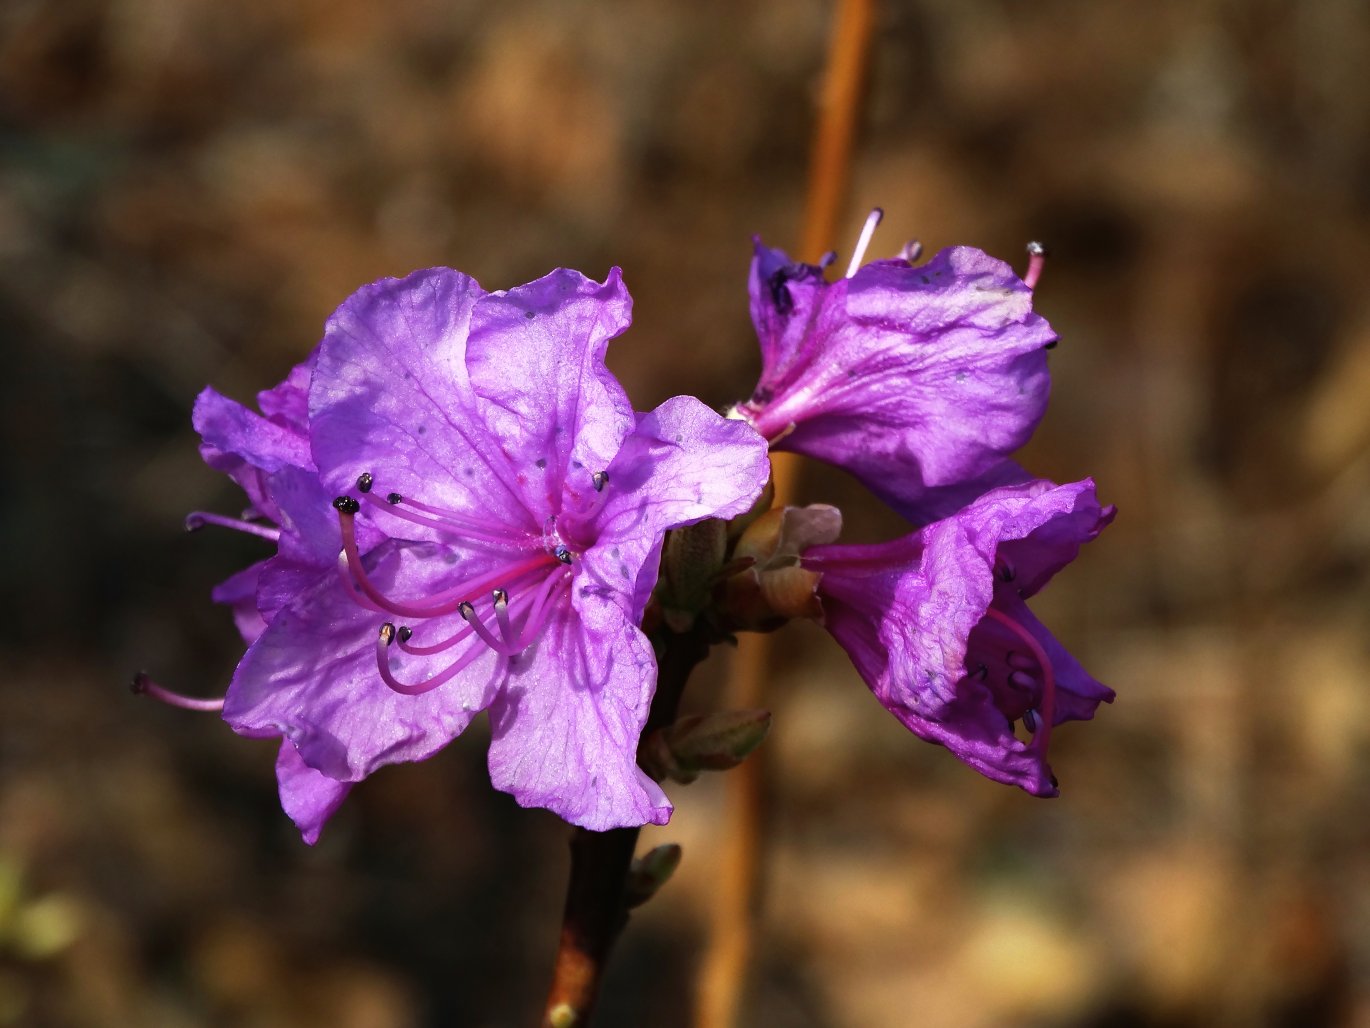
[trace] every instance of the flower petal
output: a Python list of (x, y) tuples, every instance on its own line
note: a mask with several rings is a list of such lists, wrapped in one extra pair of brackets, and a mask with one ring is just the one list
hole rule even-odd
[[(226, 698), (224, 718), (236, 732), (246, 735), (280, 734), (295, 744), (306, 764), (339, 781), (356, 781), (384, 765), (427, 758), (463, 731), (477, 712), (488, 706), (500, 681), (499, 663), (493, 651), (486, 651), (459, 675), (439, 688), (417, 696), (401, 695), (388, 688), (377, 671), (376, 638), (387, 616), (365, 608), (349, 597), (336, 570), (325, 570), (276, 615), (239, 664)], [(449, 564), (452, 554), (430, 544), (407, 544), (391, 541), (377, 548), (365, 561), (377, 586), (397, 598), (430, 595), (462, 579), (490, 571), (488, 559), (477, 554)], [(392, 648), (389, 655), (397, 677), (414, 684), (437, 673), (466, 651), (454, 648), (434, 657), (408, 656)], [(442, 639), (463, 627), (460, 618), (454, 615), (422, 623), (423, 641)]]
[(304, 841), (311, 846), (317, 842), (325, 823), (337, 810), (352, 788), (351, 783), (337, 781), (309, 767), (291, 742), (282, 740), (276, 764), (279, 794), (282, 808), (300, 830)]
[(770, 470), (766, 442), (745, 422), (725, 419), (693, 397), (679, 396), (668, 400), (651, 412), (639, 415), (636, 427), (609, 466), (604, 502), (586, 533), (597, 541), (582, 557), (590, 574), (630, 603), (623, 608), (631, 621), (638, 623), (656, 581), (662, 537), (667, 530), (713, 517), (730, 518), (748, 510), (765, 486)]
[(472, 313), (466, 363), (473, 389), (482, 399), (486, 423), (515, 469), (525, 504), (539, 522), (561, 511), (563, 486), (588, 493), (593, 473), (606, 469), (635, 421), (626, 393), (603, 361), (608, 342), (629, 326), (632, 302), (616, 267), (601, 285), (573, 270), (559, 269), (527, 285), (481, 297)]
[(559, 610), (536, 647), (513, 661), (507, 685), (490, 709), (492, 732), (488, 763), (493, 784), (527, 807), (546, 807), (571, 823), (596, 831), (648, 823), (665, 824), (673, 809), (660, 788), (636, 764), (637, 747), (655, 685), (656, 667), (652, 649), (640, 631), (627, 621), (618, 605), (586, 592), (578, 580), (574, 610)]
[[(311, 445), (324, 486), (335, 495), (354, 491), (359, 474), (371, 472), (379, 494), (395, 492), (435, 505), (511, 523), (523, 508), (512, 472), (483, 421), (466, 370), (467, 339), (473, 309), (482, 292), (476, 281), (451, 269), (437, 268), (416, 272), (402, 280), (384, 279), (359, 289), (329, 318), (310, 388)], [(526, 527), (541, 529), (528, 517)]]

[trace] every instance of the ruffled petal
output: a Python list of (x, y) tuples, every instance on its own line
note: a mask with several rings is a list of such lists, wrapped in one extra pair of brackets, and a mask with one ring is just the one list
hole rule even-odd
[(1006, 264), (970, 247), (943, 250), (927, 264), (915, 268), (902, 261), (877, 261), (863, 267), (851, 278), (820, 285), (811, 266), (787, 265), (765, 277), (764, 271), (779, 260), (774, 251), (759, 251), (752, 273), (754, 318), (763, 341), (763, 373), (752, 399), (740, 408), (775, 445), (843, 467), (911, 518), (927, 517), (927, 492), (983, 476), (1028, 439), (1045, 410), (1050, 385), (1044, 348), (1057, 337), (1045, 320), (1031, 311), (1031, 292)]
[[(1076, 534), (1075, 550), (1103, 526), (1091, 481), (1058, 486), (1045, 482), (991, 491), (962, 511), (899, 540), (875, 546), (829, 546), (812, 548), (804, 557), (805, 566), (822, 573), (819, 586), (826, 626), (845, 649), (878, 700), (919, 736), (940, 743), (988, 777), (1019, 786), (1036, 795), (1056, 794), (1043, 747), (1016, 739), (1010, 723), (1032, 704), (1009, 692), (1003, 644), (986, 636), (1001, 630), (986, 617), (991, 606), (1013, 619), (1045, 648), (1057, 681), (1054, 722), (1088, 718), (1100, 701), (1112, 700), (1112, 692), (1089, 677), (1035, 618), (1031, 618), (1008, 577), (1012, 572), (1002, 556), (1014, 543), (1032, 553), (1040, 545), (1057, 554), (1070, 531)], [(968, 650), (997, 652), (996, 666), (978, 670), (968, 666)]]
[[(400, 695), (386, 685), (377, 670), (376, 639), (387, 615), (364, 608), (348, 596), (339, 574), (326, 570), (281, 609), (238, 666), (226, 698), (224, 718), (236, 732), (247, 735), (279, 734), (294, 743), (306, 764), (339, 781), (356, 781), (387, 764), (424, 759), (462, 732), (477, 713), (489, 705), (502, 677), (497, 655), (473, 640), (465, 645), (483, 647), (478, 658), (443, 686), (418, 696)], [(373, 581), (389, 595), (401, 598), (424, 597), (496, 567), (480, 554), (454, 561), (455, 554), (429, 544), (408, 544), (391, 541), (377, 548), (366, 560)], [(433, 657), (411, 656), (392, 646), (388, 653), (395, 676), (412, 685), (436, 675), (466, 651), (455, 647)], [(415, 631), (415, 642), (435, 642), (460, 630), (464, 624), (456, 614), (423, 622)]]
[(517, 474), (515, 481), (525, 504), (539, 523), (562, 510), (562, 488), (583, 495), (591, 490), (593, 473), (606, 469), (635, 422), (627, 395), (603, 361), (608, 342), (629, 326), (632, 302), (616, 267), (601, 285), (572, 270), (559, 269), (538, 280), (508, 291), (482, 296), (472, 313), (466, 363), (473, 389), (483, 400), (484, 421)]
[(668, 400), (651, 412), (639, 415), (635, 429), (609, 466), (603, 504), (584, 529), (570, 523), (569, 532), (580, 531), (597, 542), (583, 556), (589, 575), (613, 590), (631, 621), (639, 623), (657, 576), (662, 539), (667, 530), (713, 517), (730, 518), (748, 510), (764, 488), (770, 472), (766, 442), (745, 422), (725, 419), (693, 397), (679, 396)]
[(259, 637), (266, 626), (266, 622), (258, 609), (256, 599), (260, 577), (268, 562), (260, 561), (236, 573), (216, 586), (211, 592), (211, 597), (214, 602), (228, 605), (231, 609), (235, 624), (243, 638), (249, 644)]
[(325, 823), (337, 810), (350, 791), (351, 783), (341, 782), (322, 774), (306, 764), (292, 743), (283, 739), (277, 758), (276, 771), (282, 808), (300, 830), (304, 841), (311, 846), (317, 842)]
[(620, 608), (576, 583), (575, 610), (560, 610), (537, 646), (512, 662), (507, 685), (490, 710), (492, 733), (488, 762), (493, 785), (512, 794), (522, 806), (548, 808), (569, 822), (595, 831), (653, 823), (666, 824), (672, 809), (661, 788), (638, 768), (635, 756), (656, 680), (655, 657), (643, 634), (625, 618)]
[(509, 525), (521, 520), (527, 529), (542, 528), (525, 512), (513, 470), (484, 423), (466, 371), (467, 341), (474, 305), (483, 292), (474, 280), (451, 269), (437, 268), (413, 273), (403, 280), (385, 279), (359, 289), (329, 318), (310, 388), (311, 445), (324, 487), (335, 495), (355, 491), (357, 476), (370, 471), (379, 494), (397, 492), (421, 501)]

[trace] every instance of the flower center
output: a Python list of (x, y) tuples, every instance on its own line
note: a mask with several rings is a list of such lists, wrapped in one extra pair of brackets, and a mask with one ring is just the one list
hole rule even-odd
[[(1045, 753), (1054, 720), (1055, 708), (1055, 678), (1050, 659), (1036, 638), (1021, 624), (1007, 613), (992, 606), (986, 610), (986, 617), (1007, 629), (1027, 652), (1023, 653), (1015, 649), (1006, 651), (1002, 660), (1008, 671), (1004, 685), (1015, 693), (1026, 694), (1029, 699), (1021, 714), (1024, 725), (1034, 735), (1032, 746)], [(982, 663), (975, 673), (984, 677), (988, 675), (988, 667)]]
[[(346, 494), (335, 499), (343, 545), (338, 568), (351, 598), (363, 607), (416, 625), (387, 620), (380, 626), (376, 642), (377, 672), (388, 687), (404, 695), (420, 695), (442, 686), (490, 650), (506, 661), (514, 659), (540, 638), (557, 603), (570, 585), (574, 555), (557, 534), (553, 517), (541, 536), (389, 492), (382, 501), (374, 493), (375, 478), (367, 472), (356, 481), (362, 500)], [(362, 559), (357, 539), (356, 518), (364, 502), (377, 514), (383, 514), (507, 557), (499, 566), (412, 601), (389, 596), (373, 581)], [(394, 650), (415, 658), (451, 654), (451, 662), (427, 678), (413, 683), (396, 675), (392, 655)], [(453, 630), (454, 614), (462, 623)]]

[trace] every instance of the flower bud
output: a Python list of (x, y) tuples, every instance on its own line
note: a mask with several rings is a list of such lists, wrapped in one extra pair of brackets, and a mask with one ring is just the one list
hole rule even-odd
[(673, 530), (665, 538), (662, 561), (662, 581), (659, 596), (663, 619), (672, 630), (683, 633), (691, 627), (699, 613), (708, 605), (720, 569), (726, 557), (728, 528), (725, 522), (715, 519), (708, 520)]
[(763, 741), (769, 731), (771, 716), (766, 710), (741, 710), (687, 716), (644, 740), (638, 763), (657, 781), (669, 778), (687, 785), (704, 770), (726, 770), (736, 766)]
[(633, 860), (625, 886), (624, 901), (626, 908), (631, 909), (641, 905), (653, 897), (673, 875), (682, 858), (682, 848), (677, 844), (664, 844)]
[(722, 606), (728, 622), (737, 628), (768, 632), (795, 617), (818, 618), (823, 612), (816, 592), (821, 575), (803, 567), (799, 559), (809, 547), (835, 541), (841, 530), (841, 512), (836, 508), (824, 504), (771, 510), (757, 518), (743, 533), (734, 550), (734, 560), (752, 560), (751, 565), (728, 578), (723, 589)]

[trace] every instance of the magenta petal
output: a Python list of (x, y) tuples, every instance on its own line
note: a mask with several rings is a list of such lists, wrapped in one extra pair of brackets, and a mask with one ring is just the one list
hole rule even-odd
[(559, 269), (538, 280), (510, 290), (482, 296), (473, 309), (467, 350), (467, 366), (473, 390), (483, 399), (482, 410), (490, 432), (499, 439), (504, 456), (519, 473), (517, 480), (526, 505), (539, 522), (560, 511), (562, 488), (589, 491), (593, 474), (606, 469), (634, 424), (633, 410), (622, 387), (603, 362), (607, 344), (630, 324), (631, 300), (616, 267), (601, 285), (569, 269)]
[[(660, 548), (665, 531), (712, 517), (731, 518), (748, 510), (763, 490), (770, 473), (766, 442), (745, 422), (725, 419), (693, 397), (679, 396), (666, 401), (653, 411), (638, 416), (636, 427), (609, 467), (603, 502), (587, 532), (598, 540), (583, 556), (592, 578), (612, 585), (617, 595), (630, 603), (623, 608), (633, 623), (639, 622), (657, 578)], [(573, 520), (568, 531), (577, 531)]]
[(492, 733), (488, 762), (493, 785), (512, 794), (522, 806), (548, 808), (572, 824), (598, 831), (647, 823), (666, 824), (672, 809), (661, 788), (638, 768), (635, 755), (655, 684), (656, 667), (653, 653), (641, 631), (627, 621), (618, 605), (581, 592), (577, 585), (576, 610), (560, 612), (534, 651), (514, 660), (506, 687), (490, 709)]
[(301, 757), (293, 744), (286, 740), (282, 740), (276, 764), (278, 787), (282, 808), (300, 830), (304, 841), (311, 846), (317, 842), (325, 823), (337, 810), (351, 789), (351, 783), (340, 782), (309, 767)]
[[(383, 765), (426, 758), (460, 734), (478, 712), (488, 706), (500, 681), (499, 659), (488, 649), (458, 676), (440, 688), (418, 696), (401, 695), (388, 688), (377, 672), (376, 639), (387, 616), (364, 608), (348, 596), (338, 575), (332, 569), (322, 572), (311, 587), (301, 590), (275, 617), (238, 666), (226, 698), (223, 718), (243, 735), (279, 734), (294, 743), (307, 764), (340, 781), (356, 781)], [(449, 563), (447, 554), (432, 545), (389, 542), (376, 549), (366, 560), (379, 587), (396, 596), (421, 596), (452, 584), (456, 574), (475, 575), (490, 569), (476, 557)], [(403, 656), (392, 648), (390, 655), (397, 677), (413, 684), (435, 675), (465, 651), (456, 648), (434, 657)], [(464, 626), (459, 616), (424, 623), (424, 640), (443, 638)]]
[(1028, 439), (1044, 412), (1050, 385), (1044, 348), (1056, 338), (1048, 323), (1031, 311), (1032, 293), (1007, 265), (967, 246), (945, 250), (919, 268), (902, 261), (878, 261), (859, 269), (853, 277), (823, 284), (812, 266), (783, 263), (783, 255), (759, 246), (751, 281), (754, 320), (762, 341), (763, 371), (753, 397), (739, 408), (775, 445), (840, 466), (862, 480), (910, 518), (925, 522), (931, 510), (929, 492), (983, 476)]

